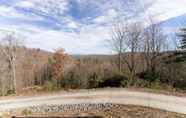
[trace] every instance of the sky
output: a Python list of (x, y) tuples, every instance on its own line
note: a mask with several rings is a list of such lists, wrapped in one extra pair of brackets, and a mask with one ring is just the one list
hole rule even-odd
[(0, 35), (4, 35), (8, 31), (12, 31), (16, 33), (20, 38), (24, 40), (24, 44), (28, 47), (34, 48), (38, 48), (49, 51), (53, 51), (58, 48), (64, 48), (67, 53), (74, 54), (108, 54), (112, 53), (112, 51), (108, 44), (108, 41), (111, 37), (110, 33), (111, 33), (112, 26), (116, 21), (122, 17), (135, 18), (140, 18), (145, 20), (145, 15), (149, 14), (157, 18), (157, 22), (165, 21), (172, 18), (182, 15), (186, 13), (186, 0), (0, 0)]

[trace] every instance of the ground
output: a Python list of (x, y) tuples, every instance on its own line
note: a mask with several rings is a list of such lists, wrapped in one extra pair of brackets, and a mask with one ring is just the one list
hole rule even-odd
[(18, 116), (53, 116), (68, 116), (70, 117), (75, 116), (73, 117), (82, 116), (97, 116), (105, 118), (186, 118), (186, 115), (174, 113), (172, 112), (163, 111), (163, 110), (154, 109), (146, 107), (128, 105), (124, 105), (114, 104), (116, 105), (111, 105), (113, 106), (107, 109), (101, 110), (93, 110), (80, 113), (76, 111), (73, 112), (73, 113), (69, 111), (69, 112), (52, 113), (44, 114), (37, 113), (35, 114), (30, 113), (32, 112), (26, 111), (22, 111)]
[(112, 89), (108, 88), (105, 89), (80, 90), (64, 91), (57, 92), (51, 93), (45, 93), (38, 95), (38, 92), (34, 95), (30, 94), (29, 95), (15, 96), (1, 98), (0, 103), (0, 112), (5, 113), (4, 111), (11, 111), (9, 116), (16, 115), (47, 115), (45, 114), (52, 115), (61, 115), (65, 114), (74, 115), (72, 114), (78, 115), (82, 115), (78, 113), (97, 115), (106, 118), (118, 118), (122, 117), (127, 118), (186, 118), (186, 97), (183, 95), (178, 96), (168, 95), (165, 93), (162, 94), (138, 90), (139, 91), (119, 88)]

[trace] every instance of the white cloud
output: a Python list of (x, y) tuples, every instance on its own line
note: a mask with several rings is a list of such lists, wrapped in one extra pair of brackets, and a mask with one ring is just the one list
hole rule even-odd
[(70, 28), (77, 29), (78, 27), (77, 23), (75, 22), (71, 22), (67, 24), (67, 27)]
[(45, 14), (47, 14), (53, 17), (61, 19), (66, 11), (68, 11), (69, 7), (69, 5), (68, 7), (69, 3), (68, 0), (32, 0), (33, 5), (34, 3), (34, 8), (32, 9), (37, 9), (35, 10), (40, 11), (44, 13)]
[[(20, 20), (35, 21), (33, 20), (42, 20), (42, 17), (36, 15), (31, 13), (29, 14), (24, 14), (19, 12), (12, 6), (2, 6), (1, 4), (0, 9), (0, 13), (1, 19), (5, 19), (9, 18), (9, 20), (13, 19)], [(13, 22), (15, 21), (10, 21)], [(16, 26), (16, 23), (15, 24)]]
[(16, 3), (15, 6), (25, 8), (31, 8), (35, 6), (32, 1), (20, 1)]
[[(41, 11), (44, 14), (59, 20), (59, 21), (63, 21), (65, 28), (74, 29), (78, 29), (78, 32), (68, 32), (63, 29), (58, 31), (54, 31), (49, 28), (42, 28), (39, 26), (35, 26), (31, 24), (23, 24), (19, 25), (15, 24), (10, 26), (9, 24), (0, 23), (0, 28), (12, 29), (16, 30), (20, 34), (27, 38), (25, 42), (27, 46), (32, 47), (39, 48), (51, 51), (56, 48), (61, 47), (65, 48), (68, 53), (79, 54), (87, 54), (94, 53), (99, 54), (106, 53), (110, 53), (110, 50), (104, 45), (108, 42), (104, 41), (110, 38), (110, 33), (109, 35), (111, 29), (110, 24), (112, 24), (117, 17), (122, 15), (128, 8), (124, 6), (125, 2), (122, 0), (78, 0), (80, 5), (79, 9), (83, 11), (90, 7), (90, 9), (97, 11), (97, 17), (93, 18), (91, 24), (84, 24), (73, 18), (65, 12), (69, 10), (69, 0), (22, 0), (19, 2), (17, 2), (16, 7), (25, 8), (31, 8), (37, 11)], [(156, 16), (161, 21), (186, 13), (186, 9), (185, 4), (186, 4), (186, 0), (154, 0), (156, 1), (148, 11), (151, 14)], [(14, 7), (0, 6), (0, 16), (7, 17), (32, 21), (40, 19), (44, 18), (31, 13), (25, 14), (18, 12)], [(140, 0), (146, 5), (151, 5), (152, 0)], [(138, 10), (143, 6), (138, 5), (134, 11)], [(127, 0), (126, 4), (130, 4), (130, 0)], [(131, 9), (136, 7), (132, 6)], [(86, 22), (87, 17), (84, 21)]]
[(98, 17), (94, 19), (94, 23), (99, 23), (97, 24), (104, 23), (109, 23), (113, 22), (113, 21), (119, 14), (115, 9), (112, 9), (108, 10), (106, 14)]
[(3, 18), (4, 17), (10, 16), (19, 17), (23, 15), (18, 14), (16, 10), (12, 7), (4, 6), (0, 6), (0, 14)]
[[(80, 32), (79, 33), (75, 32), (67, 32), (60, 30), (62, 31), (56, 31), (45, 29), (41, 29), (37, 27), (33, 26), (22, 25), (20, 29), (20, 27), (16, 26), (14, 28), (17, 34), (21, 34), (23, 39), (24, 37), (25, 39), (25, 45), (28, 47), (35, 48), (39, 48), (50, 51), (53, 51), (58, 48), (61, 47), (65, 49), (67, 53), (74, 54), (106, 54), (110, 53), (109, 48), (106, 47), (105, 42), (106, 44), (105, 40), (109, 38), (109, 27), (98, 26), (94, 25), (89, 25), (85, 27), (80, 28)], [(11, 27), (7, 28), (10, 29)]]
[(157, 17), (158, 20), (159, 18), (159, 21), (163, 21), (168, 19), (174, 17), (182, 15), (186, 13), (186, 9), (185, 4), (186, 6), (186, 0), (156, 0), (155, 4), (148, 10), (149, 14), (151, 14)]

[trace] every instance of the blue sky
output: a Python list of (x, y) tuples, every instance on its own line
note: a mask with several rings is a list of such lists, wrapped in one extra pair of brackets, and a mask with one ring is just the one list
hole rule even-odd
[[(158, 22), (165, 21), (174, 17), (182, 15), (186, 13), (186, 0), (0, 0), (0, 29), (3, 30), (14, 31), (19, 37), (24, 39), (24, 42), (26, 46), (34, 48), (40, 48), (45, 50), (52, 51), (60, 47), (64, 48), (68, 53), (75, 54), (107, 54), (112, 52), (108, 45), (107, 40), (111, 37), (110, 34), (112, 25), (119, 17), (123, 16), (133, 17), (133, 16), (146, 19), (142, 15), (149, 13), (153, 16), (156, 16)], [(144, 13), (143, 8), (147, 6), (149, 7)], [(137, 11), (140, 11), (140, 14), (136, 14)]]

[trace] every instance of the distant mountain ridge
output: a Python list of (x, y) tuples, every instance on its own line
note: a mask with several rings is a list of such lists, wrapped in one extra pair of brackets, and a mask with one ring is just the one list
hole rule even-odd
[(178, 28), (184, 26), (182, 25), (186, 26), (186, 14), (185, 14), (175, 17), (169, 19), (164, 21), (160, 22), (160, 25), (163, 27), (167, 27)]

